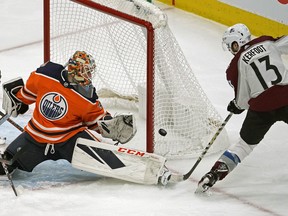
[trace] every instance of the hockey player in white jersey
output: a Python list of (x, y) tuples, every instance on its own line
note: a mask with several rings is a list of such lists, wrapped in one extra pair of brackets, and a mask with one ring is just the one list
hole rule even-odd
[(281, 57), (284, 54), (288, 54), (288, 36), (283, 36), (278, 38), (274, 38), (270, 36), (261, 36), (252, 40), (250, 32), (246, 25), (242, 24), (235, 24), (227, 29), (224, 33), (223, 38), (223, 47), (227, 48), (234, 56), (226, 72), (227, 79), (229, 83), (234, 89), (235, 97), (228, 105), (227, 110), (235, 114), (241, 114), (244, 110), (248, 110), (240, 132), (240, 138), (238, 142), (230, 146), (220, 157), (215, 163), (210, 171), (202, 177), (198, 184), (197, 192), (205, 192), (210, 188), (219, 180), (221, 180), (249, 155), (261, 140), (273, 124), (278, 121), (282, 121), (288, 124), (288, 72)]

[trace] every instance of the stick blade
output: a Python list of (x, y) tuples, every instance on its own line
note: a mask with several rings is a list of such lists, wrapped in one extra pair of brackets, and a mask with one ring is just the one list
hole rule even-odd
[(184, 176), (180, 174), (172, 174), (170, 179), (169, 182), (170, 183), (177, 183), (183, 181), (184, 181)]

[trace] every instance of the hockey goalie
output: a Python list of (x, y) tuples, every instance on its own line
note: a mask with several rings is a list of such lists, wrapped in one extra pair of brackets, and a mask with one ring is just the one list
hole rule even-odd
[(3, 83), (3, 99), (2, 108), (6, 111), (6, 115), (16, 118), (19, 114), (23, 114), (29, 109), (29, 105), (35, 103), (32, 117), (20, 135), (8, 145), (2, 145), (0, 150), (2, 166), (0, 166), (0, 175), (11, 173), (16, 169), (31, 172), (39, 164), (47, 160), (55, 160), (64, 159), (70, 162), (75, 168), (97, 174), (137, 183), (146, 184), (167, 184), (171, 174), (165, 166), (165, 158), (161, 156), (123, 147), (122, 145), (113, 145), (117, 143), (125, 144), (136, 134), (135, 117), (131, 114), (123, 114), (112, 117), (110, 113), (104, 109), (99, 100), (92, 82), (96, 69), (96, 64), (92, 55), (84, 51), (76, 51), (64, 66), (49, 61), (31, 73), (24, 85), (22, 78), (16, 78)]

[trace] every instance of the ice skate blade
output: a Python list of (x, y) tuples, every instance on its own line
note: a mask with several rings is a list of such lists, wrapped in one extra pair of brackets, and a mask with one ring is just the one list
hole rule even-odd
[(207, 186), (207, 189), (206, 187), (204, 188), (201, 186), (203, 185), (200, 186), (199, 185), (196, 189), (194, 193), (198, 196), (211, 196), (212, 194), (211, 189), (210, 191), (211, 187)]
[(204, 189), (202, 186), (198, 186), (194, 193), (197, 194), (202, 194), (208, 192), (209, 189), (208, 185), (206, 189), (206, 186)]

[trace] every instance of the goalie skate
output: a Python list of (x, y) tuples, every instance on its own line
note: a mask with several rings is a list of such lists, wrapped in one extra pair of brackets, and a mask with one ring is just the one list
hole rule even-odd
[(171, 173), (164, 165), (162, 172), (163, 172), (162, 175), (160, 175), (158, 182), (158, 183), (163, 185), (163, 186), (167, 185), (167, 184), (169, 181), (171, 177)]

